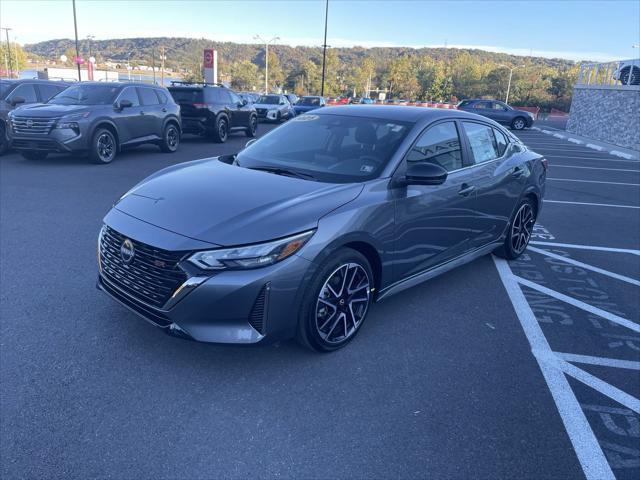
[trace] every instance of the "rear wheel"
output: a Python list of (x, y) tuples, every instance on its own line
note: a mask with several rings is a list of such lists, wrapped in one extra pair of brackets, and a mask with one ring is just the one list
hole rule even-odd
[(509, 231), (503, 245), (495, 252), (498, 256), (511, 260), (519, 257), (526, 249), (531, 238), (536, 220), (536, 210), (531, 199), (526, 197), (519, 205), (510, 223)]
[(180, 140), (180, 134), (178, 129), (176, 125), (172, 123), (166, 125), (163, 133), (163, 137), (159, 145), (162, 152), (169, 153), (174, 153), (178, 148)]
[[(640, 68), (634, 67), (629, 67), (622, 70), (620, 76), (620, 80), (621, 84), (626, 85), (640, 85)], [(631, 79), (629, 78), (631, 75)]]
[(345, 248), (332, 255), (324, 261), (306, 289), (300, 311), (297, 336), (298, 342), (310, 349), (320, 352), (329, 352), (343, 347), (353, 339), (364, 322), (372, 299), (373, 275), (368, 261), (362, 254), (354, 250)]
[(512, 122), (511, 127), (515, 130), (521, 130), (525, 128), (526, 126), (526, 120), (522, 117), (516, 117)]
[(92, 142), (89, 148), (89, 157), (92, 162), (98, 164), (107, 164), (112, 162), (116, 156), (118, 147), (116, 139), (113, 133), (109, 129), (104, 128), (97, 129), (92, 138)]
[(216, 124), (213, 134), (213, 138), (215, 142), (220, 143), (225, 143), (228, 137), (228, 120), (224, 117), (219, 117)]
[(23, 151), (21, 152), (20, 152), (23, 157), (28, 160), (42, 160), (46, 158), (48, 154), (47, 152), (33, 151)]
[(252, 138), (256, 136), (257, 128), (258, 124), (258, 120), (256, 115), (252, 115), (250, 118), (249, 127), (248, 126), (245, 132), (246, 132), (247, 137), (251, 137)]

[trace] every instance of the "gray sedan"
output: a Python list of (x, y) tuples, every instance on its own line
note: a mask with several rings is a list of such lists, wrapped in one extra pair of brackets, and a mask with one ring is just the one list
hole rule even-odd
[(484, 116), (504, 125), (508, 126), (516, 130), (521, 130), (525, 128), (530, 128), (533, 124), (535, 119), (533, 114), (529, 112), (515, 109), (503, 102), (494, 100), (487, 100), (475, 99), (473, 100), (465, 100), (459, 103), (457, 107), (460, 110), (466, 111)]
[(105, 218), (99, 237), (99, 288), (168, 334), (199, 341), (240, 344), (264, 343), (293, 337), (314, 351), (331, 351), (343, 347), (357, 335), (374, 303), (492, 251), (511, 260), (524, 253), (543, 202), (547, 162), (492, 120), (460, 111), (361, 105), (322, 108), (296, 117), (237, 153), (171, 166), (152, 175), (121, 197)]

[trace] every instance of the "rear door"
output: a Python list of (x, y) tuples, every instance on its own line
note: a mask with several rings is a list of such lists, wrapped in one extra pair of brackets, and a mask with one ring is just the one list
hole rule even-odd
[(151, 135), (160, 138), (162, 137), (162, 133), (164, 114), (162, 111), (163, 107), (160, 103), (158, 97), (152, 87), (137, 87), (138, 93), (140, 97), (142, 108), (141, 114), (142, 114), (144, 121), (144, 135), (147, 136)]
[(474, 177), (474, 183), (476, 190), (478, 215), (475, 220), (474, 225), (475, 232), (471, 247), (476, 248), (498, 240), (506, 228), (514, 208), (525, 186), (526, 179), (528, 175), (528, 165), (514, 162), (515, 149), (511, 148), (507, 137), (497, 128), (481, 122), (465, 120), (461, 122), (462, 128), (469, 150), (469, 157), (473, 165)]
[(410, 151), (396, 174), (403, 175), (407, 165), (416, 162), (430, 162), (439, 164), (450, 173), (444, 184), (435, 186), (413, 185), (394, 189), (395, 203), (395, 233), (396, 243), (394, 263), (394, 277), (397, 281), (433, 267), (462, 254), (469, 249), (472, 227), (477, 217), (474, 170), (466, 166), (458, 125), (454, 121), (450, 120), (441, 122), (427, 128), (420, 136)]

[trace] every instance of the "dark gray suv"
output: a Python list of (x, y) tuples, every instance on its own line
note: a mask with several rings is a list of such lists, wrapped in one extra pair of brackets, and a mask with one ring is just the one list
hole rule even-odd
[(12, 147), (21, 152), (24, 157), (30, 159), (40, 159), (46, 157), (48, 153), (57, 152), (87, 155), (94, 162), (100, 164), (111, 163), (121, 148), (146, 143), (157, 144), (163, 152), (171, 153), (176, 151), (180, 142), (181, 124), (179, 107), (173, 100), (166, 88), (139, 83), (82, 82), (69, 87), (45, 103), (18, 108), (9, 114), (9, 135)]
[(313, 350), (330, 351), (346, 345), (361, 328), (373, 303), (492, 251), (512, 260), (524, 252), (542, 205), (547, 167), (546, 160), (496, 123), (485, 118), (459, 111), (390, 106), (359, 105), (322, 108), (296, 117), (243, 149), (240, 153), (171, 166), (142, 181), (119, 199), (105, 218), (99, 237), (99, 287), (131, 310), (173, 335), (208, 342), (248, 344), (294, 337)]
[(7, 149), (9, 145), (7, 127), (8, 113), (17, 107), (29, 104), (45, 102), (58, 93), (67, 88), (68, 84), (64, 82), (33, 79), (0, 79), (0, 154), (4, 153)]
[(521, 130), (525, 128), (530, 128), (533, 124), (535, 119), (532, 113), (525, 111), (515, 109), (504, 102), (493, 100), (472, 99), (474, 100), (464, 100), (458, 104), (457, 109), (481, 115), (507, 126), (515, 130)]

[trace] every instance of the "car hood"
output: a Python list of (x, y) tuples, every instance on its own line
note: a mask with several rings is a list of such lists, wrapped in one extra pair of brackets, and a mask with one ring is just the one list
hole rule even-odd
[(59, 117), (69, 114), (83, 112), (89, 110), (89, 106), (79, 105), (70, 105), (48, 104), (33, 104), (20, 107), (14, 111), (16, 115), (30, 117), (48, 118)]
[(271, 109), (276, 109), (284, 107), (284, 105), (274, 104), (265, 104), (255, 103), (252, 105), (256, 108)]
[(301, 105), (297, 105), (293, 108), (297, 111), (301, 112), (305, 112), (320, 108), (320, 106), (313, 106)]
[(130, 191), (115, 205), (116, 209), (154, 226), (198, 240), (223, 246), (256, 243), (282, 237), (315, 228), (320, 218), (335, 209), (356, 198), (362, 190), (362, 184), (329, 184), (295, 178), (229, 165), (212, 158), (182, 164), (167, 168), (144, 180)]

